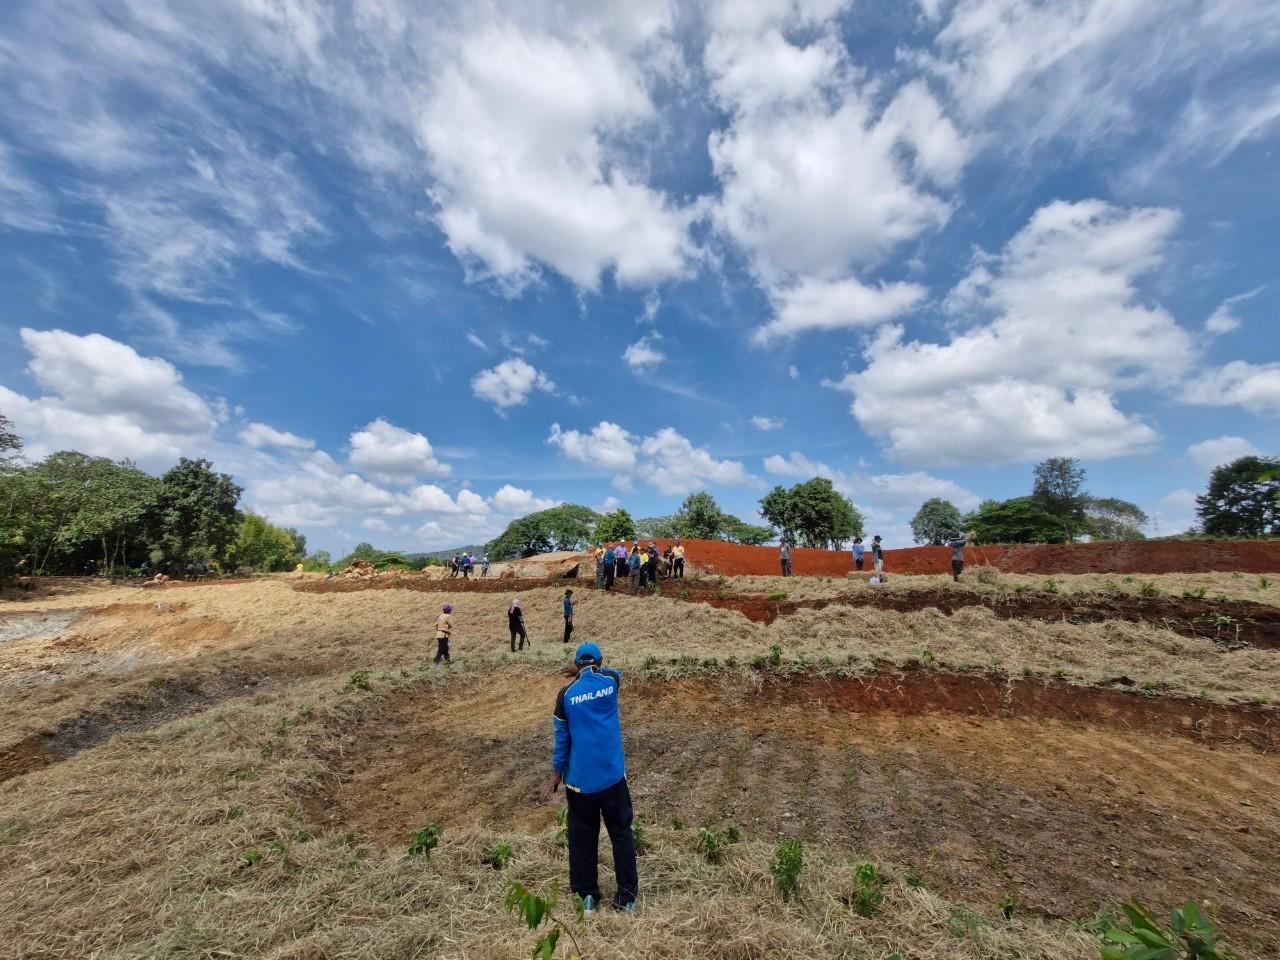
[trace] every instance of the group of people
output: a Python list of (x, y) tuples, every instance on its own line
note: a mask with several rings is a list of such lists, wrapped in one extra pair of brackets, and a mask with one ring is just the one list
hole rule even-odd
[[(450, 644), (454, 628), (452, 603), (445, 603), (435, 623), (435, 633), (437, 648), (433, 662), (438, 665), (442, 662), (451, 663)], [(511, 652), (522, 651), (526, 645), (532, 646), (529, 639), (520, 598), (517, 596), (512, 598), (507, 611)], [(565, 624), (564, 628), (563, 643), (569, 643), (574, 629), (574, 618), (575, 602), (573, 598), (573, 589), (565, 589), (562, 601), (562, 607)]]
[(450, 563), (450, 579), (460, 576), (468, 580), (478, 564), (480, 568), (480, 577), (488, 577), (492, 562), (486, 553), (479, 562), (468, 550), (460, 553), (455, 553)]
[(676, 540), (660, 553), (656, 543), (651, 541), (646, 548), (641, 548), (639, 541), (634, 541), (629, 549), (625, 542), (614, 545), (598, 543), (592, 553), (595, 569), (595, 589), (612, 590), (618, 580), (626, 578), (629, 594), (635, 595), (646, 586), (654, 586), (659, 578), (683, 579), (685, 572), (686, 551), (680, 539)]
[[(780, 541), (779, 556), (782, 576), (789, 577), (793, 575), (792, 560), (792, 543), (785, 537)], [(873, 569), (878, 573), (884, 570), (884, 555), (881, 535), (874, 535), (869, 550), (872, 557)], [(852, 553), (855, 570), (862, 571), (865, 565), (865, 559), (868, 548), (861, 536), (856, 536), (852, 544)]]

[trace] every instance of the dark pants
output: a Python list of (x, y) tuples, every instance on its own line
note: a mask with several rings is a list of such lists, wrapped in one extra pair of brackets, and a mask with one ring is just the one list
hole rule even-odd
[(638, 879), (634, 838), (632, 828), (633, 810), (627, 782), (624, 778), (613, 786), (595, 793), (580, 793), (566, 789), (568, 807), (567, 832), (571, 892), (582, 897), (593, 896), (598, 902), (601, 898), (598, 879), (598, 847), (600, 822), (602, 817), (611, 842), (617, 883), (614, 905), (624, 906), (634, 901), (638, 893)]
[(569, 643), (574, 628), (573, 625), (573, 621), (571, 617), (565, 617), (565, 625), (563, 639), (563, 643)]
[(953, 579), (958, 581), (963, 571), (964, 566), (964, 562), (960, 560), (953, 560), (952, 565)]
[(610, 561), (605, 564), (604, 570), (605, 582), (605, 589), (613, 589), (615, 578), (615, 567), (613, 562)]
[(792, 561), (789, 559), (781, 559), (781, 566), (782, 576), (786, 577), (792, 575)]
[(645, 577), (649, 585), (655, 585), (657, 581), (657, 561), (654, 559), (647, 562), (645, 566)]
[(674, 577), (679, 578), (684, 578), (684, 558), (679, 558), (679, 557), (674, 560), (673, 571)]
[(860, 557), (855, 559), (855, 569), (859, 571), (863, 570), (864, 566), (864, 558)]
[(522, 650), (528, 641), (527, 634), (524, 626), (522, 625), (510, 628), (510, 646), (512, 653), (517, 650), (516, 640), (518, 636), (520, 640), (519, 649)]
[(442, 659), (447, 662), (450, 660), (450, 653), (449, 649), (450, 639), (447, 637), (437, 637), (437, 652), (433, 662), (439, 664)]
[(633, 595), (637, 594), (642, 584), (642, 578), (643, 574), (641, 569), (638, 568), (630, 570), (628, 578), (628, 585), (629, 593)]

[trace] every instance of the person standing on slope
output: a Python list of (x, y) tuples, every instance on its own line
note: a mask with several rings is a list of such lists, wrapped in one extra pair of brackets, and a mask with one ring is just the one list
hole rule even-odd
[(672, 549), (673, 559), (673, 569), (672, 574), (674, 578), (680, 579), (684, 579), (685, 557), (685, 548), (682, 544), (681, 540), (677, 539)]
[(566, 589), (563, 598), (563, 612), (565, 624), (563, 639), (562, 643), (569, 644), (574, 627), (573, 619), (574, 615), (574, 602), (572, 598), (573, 593), (572, 589)]
[(854, 537), (852, 548), (852, 554), (854, 563), (855, 571), (862, 571), (864, 567), (864, 561), (866, 549), (861, 536)]
[(952, 565), (953, 580), (958, 583), (964, 568), (964, 548), (968, 541), (966, 534), (957, 532), (946, 541), (946, 545), (952, 549)]
[(442, 608), (442, 612), (436, 622), (436, 629), (437, 651), (433, 661), (437, 665), (442, 661), (450, 663), (450, 644), (453, 627), (453, 621), (452, 616), (453, 608), (451, 604), (445, 603)]
[(598, 847), (600, 822), (602, 817), (612, 845), (617, 888), (612, 904), (615, 909), (633, 913), (638, 893), (638, 877), (632, 820), (633, 810), (626, 777), (619, 709), (620, 671), (604, 668), (602, 652), (596, 644), (588, 642), (578, 646), (570, 672), (575, 679), (558, 693), (553, 713), (554, 738), (553, 772), (544, 789), (544, 797), (549, 800), (562, 781), (566, 789), (570, 889), (582, 899), (585, 914), (594, 912), (602, 899), (598, 877)]
[(792, 566), (791, 549), (789, 541), (784, 537), (781, 541), (779, 550), (779, 554), (781, 569), (781, 574), (784, 578), (792, 576)]
[(527, 634), (519, 598), (514, 597), (509, 607), (508, 614), (510, 637), (510, 648), (513, 653), (517, 651), (516, 640), (519, 636), (519, 650), (523, 650), (528, 641)]
[(882, 539), (880, 535), (874, 535), (871, 550), (872, 553), (873, 567), (876, 572), (882, 572), (884, 568), (884, 556), (882, 544)]

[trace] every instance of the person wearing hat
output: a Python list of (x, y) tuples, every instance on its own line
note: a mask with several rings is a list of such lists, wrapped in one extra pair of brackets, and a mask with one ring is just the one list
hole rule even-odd
[(882, 539), (880, 535), (874, 535), (871, 550), (873, 562), (873, 567), (876, 572), (882, 572), (884, 568), (884, 556), (882, 544)]
[(452, 616), (453, 606), (447, 603), (443, 605), (441, 615), (437, 618), (436, 627), (437, 652), (433, 662), (438, 665), (443, 659), (446, 663), (450, 662), (450, 642), (453, 626)]
[(597, 645), (586, 641), (575, 650), (574, 663), (567, 671), (575, 679), (558, 693), (553, 713), (554, 740), (553, 773), (543, 792), (548, 800), (563, 781), (568, 809), (566, 831), (568, 844), (570, 889), (582, 899), (584, 912), (593, 913), (602, 899), (598, 877), (598, 847), (600, 823), (602, 818), (612, 846), (617, 888), (612, 904), (615, 909), (632, 913), (639, 892), (634, 836), (632, 829), (633, 811), (626, 776), (618, 701), (622, 677), (619, 671), (603, 667), (603, 654)]
[(572, 598), (573, 590), (566, 588), (563, 599), (563, 612), (565, 623), (563, 639), (563, 643), (569, 643), (574, 627), (573, 621), (574, 613), (574, 602)]
[(638, 540), (633, 546), (629, 556), (628, 565), (628, 591), (630, 595), (638, 595), (642, 581), (642, 566), (643, 562)]
[(519, 598), (513, 597), (508, 612), (510, 636), (510, 648), (512, 653), (517, 651), (516, 639), (518, 635), (520, 640), (519, 647), (521, 651), (528, 642), (527, 634)]
[(964, 568), (964, 548), (968, 541), (967, 535), (958, 531), (945, 541), (945, 545), (952, 549), (952, 566), (953, 580), (958, 583)]

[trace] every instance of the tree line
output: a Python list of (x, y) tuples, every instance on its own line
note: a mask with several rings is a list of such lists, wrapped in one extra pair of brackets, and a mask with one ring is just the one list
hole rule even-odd
[(182, 577), (194, 569), (274, 571), (293, 568), (306, 554), (306, 538), (296, 530), (274, 526), (258, 515), (238, 509), (241, 489), (228, 474), (216, 472), (208, 460), (183, 458), (159, 478), (147, 473), (128, 460), (114, 461), (73, 451), (57, 452), (33, 464), (20, 459), (22, 441), (0, 414), (0, 576), (18, 572), (76, 574), (90, 570), (120, 573), (148, 568)]

